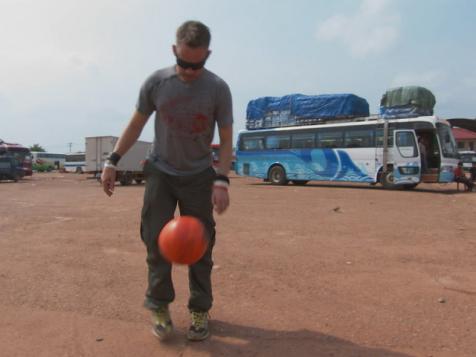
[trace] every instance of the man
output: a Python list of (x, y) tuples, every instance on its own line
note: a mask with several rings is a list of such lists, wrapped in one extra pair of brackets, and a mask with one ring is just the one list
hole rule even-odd
[(421, 169), (422, 173), (425, 173), (426, 172), (428, 167), (427, 156), (427, 152), (426, 141), (424, 137), (420, 136), (418, 136), (418, 143), (420, 152), (421, 160)]
[[(153, 332), (161, 339), (167, 337), (173, 329), (168, 306), (174, 299), (175, 294), (171, 276), (171, 264), (162, 257), (158, 249), (157, 238), (164, 225), (173, 218), (178, 203), (181, 215), (190, 215), (198, 218), (204, 223), (209, 240), (208, 250), (200, 261), (189, 267), (190, 296), (188, 306), (191, 313), (191, 326), (186, 336), (191, 340), (203, 340), (209, 336), (208, 323), (208, 313), (213, 301), (211, 284), (212, 252), (215, 241), (215, 222), (213, 218), (213, 207), (218, 214), (224, 213), (229, 204), (228, 188), (229, 184), (228, 174), (232, 155), (232, 101), (229, 88), (223, 80), (203, 67), (209, 57), (210, 31), (205, 25), (196, 21), (187, 21), (178, 28), (176, 35), (176, 43), (172, 48), (176, 61), (176, 65), (156, 71), (145, 82), (141, 88), (136, 110), (105, 165), (102, 175), (103, 188), (107, 195), (112, 195), (116, 178), (115, 167), (117, 163), (138, 138), (150, 115), (155, 111), (155, 135), (152, 152), (145, 165), (146, 184), (141, 219), (141, 237), (147, 248), (148, 282), (144, 306), (152, 311), (153, 321)], [(212, 167), (211, 148), (215, 124), (217, 123), (220, 141), (219, 164), (216, 172)]]
[(464, 184), (467, 191), (471, 191), (473, 190), (474, 182), (467, 178), (463, 167), (463, 163), (460, 161), (454, 171), (454, 181), (458, 183), (462, 183)]

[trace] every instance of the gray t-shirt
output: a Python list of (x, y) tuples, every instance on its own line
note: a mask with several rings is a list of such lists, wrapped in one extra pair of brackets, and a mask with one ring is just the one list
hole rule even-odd
[(199, 78), (191, 82), (183, 82), (176, 74), (175, 66), (155, 71), (142, 85), (136, 109), (141, 113), (148, 116), (155, 112), (155, 137), (152, 151), (149, 160), (154, 163), (159, 170), (172, 175), (190, 175), (198, 173), (210, 167), (212, 162), (211, 150), (210, 148), (214, 133), (215, 123), (221, 128), (232, 125), (233, 121), (231, 93), (227, 84), (220, 78), (205, 68)]

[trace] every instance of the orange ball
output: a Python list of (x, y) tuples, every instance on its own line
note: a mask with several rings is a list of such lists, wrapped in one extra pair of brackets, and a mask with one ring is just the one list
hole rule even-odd
[(158, 239), (159, 248), (162, 256), (170, 262), (178, 264), (191, 265), (197, 262), (204, 254), (208, 246), (208, 242), (205, 236), (205, 229), (203, 223), (197, 218), (190, 216), (178, 216), (167, 223), (160, 232)]

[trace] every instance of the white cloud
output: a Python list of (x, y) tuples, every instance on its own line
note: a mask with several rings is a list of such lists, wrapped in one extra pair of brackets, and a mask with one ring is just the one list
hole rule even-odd
[(368, 55), (381, 53), (390, 48), (396, 43), (399, 37), (400, 29), (400, 17), (391, 5), (389, 0), (363, 0), (359, 8), (355, 14), (350, 15), (338, 14), (329, 18), (319, 25), (316, 35), (317, 39), (321, 41), (332, 41), (339, 42), (348, 48), (352, 56), (359, 58), (367, 57)]

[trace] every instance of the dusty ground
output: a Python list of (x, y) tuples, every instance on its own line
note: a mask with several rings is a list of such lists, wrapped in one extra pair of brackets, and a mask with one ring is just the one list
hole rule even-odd
[(212, 337), (204, 343), (189, 343), (184, 336), (189, 322), (186, 307), (188, 288), (185, 267), (174, 268), (177, 296), (172, 312), (177, 332), (170, 342), (161, 344), (150, 333), (148, 313), (142, 308), (146, 272), (144, 248), (138, 236), (139, 215), (144, 185), (119, 187), (111, 199), (102, 194), (97, 182), (76, 174), (37, 174), (19, 183), (0, 182), (0, 356), (6, 356), (271, 356), (426, 356), (476, 356), (476, 224), (475, 217), (476, 193), (457, 193), (455, 185), (421, 185), (416, 191), (385, 191), (378, 186), (313, 184), (302, 187), (274, 187), (253, 179), (236, 177), (232, 179), (232, 206), (226, 214), (217, 218), (218, 230), (214, 272), (215, 304), (211, 312)]

